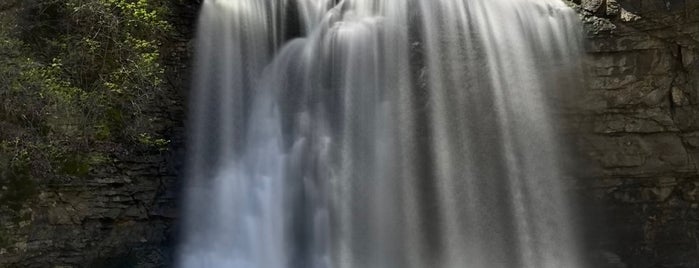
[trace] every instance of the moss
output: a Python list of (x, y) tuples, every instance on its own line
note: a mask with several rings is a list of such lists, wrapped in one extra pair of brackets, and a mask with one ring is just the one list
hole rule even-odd
[(10, 246), (11, 246), (12, 243), (10, 238), (9, 236), (3, 228), (0, 228), (0, 248), (6, 248)]
[(2, 190), (2, 195), (0, 195), (0, 204), (4, 204), (17, 213), (30, 199), (37, 195), (37, 187), (36, 183), (31, 177), (31, 171), (29, 157), (27, 151), (17, 151), (12, 154), (8, 154), (8, 148), (7, 144), (3, 144), (0, 148), (5, 150), (0, 151), (0, 168), (3, 170), (0, 173), (0, 187)]
[(9, 183), (4, 187), (7, 187), (7, 193), (5, 193), (0, 201), (1, 202), (8, 205), (10, 209), (16, 211), (20, 210), (25, 203), (29, 200), (36, 196), (37, 192), (37, 186), (35, 182), (27, 175), (23, 174), (19, 174), (18, 176), (10, 180)]
[(170, 142), (171, 141), (160, 138), (155, 138), (146, 133), (142, 133), (138, 135), (137, 139), (141, 145), (142, 145), (162, 151), (167, 150), (168, 146)]
[(70, 153), (66, 155), (58, 156), (54, 159), (59, 162), (61, 167), (60, 172), (65, 175), (73, 176), (78, 177), (87, 177), (92, 169), (98, 166), (109, 162), (109, 158), (106, 156), (98, 152), (92, 152), (88, 154), (74, 153)]
[(89, 173), (91, 166), (88, 160), (83, 156), (78, 155), (74, 156), (66, 157), (63, 162), (61, 170), (63, 174), (65, 174), (80, 177), (86, 177)]

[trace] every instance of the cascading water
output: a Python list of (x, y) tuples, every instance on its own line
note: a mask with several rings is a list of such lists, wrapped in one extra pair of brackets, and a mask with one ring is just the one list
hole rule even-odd
[(553, 93), (565, 87), (578, 75), (579, 32), (576, 14), (557, 0), (209, 0), (203, 3), (198, 34), (196, 71), (192, 97), (192, 116), (184, 235), (178, 258), (178, 267), (263, 268), (340, 268), (447, 267), (489, 268), (498, 267), (567, 268), (582, 267), (566, 198), (563, 193), (560, 144), (549, 108)]

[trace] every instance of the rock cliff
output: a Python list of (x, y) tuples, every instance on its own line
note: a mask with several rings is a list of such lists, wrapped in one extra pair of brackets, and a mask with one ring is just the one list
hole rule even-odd
[(588, 204), (604, 219), (588, 226), (588, 234), (597, 238), (591, 247), (601, 251), (607, 258), (616, 259), (617, 267), (699, 267), (699, 152), (699, 1), (679, 0), (582, 0), (573, 4), (583, 18), (586, 33), (585, 48), (587, 53), (585, 63), (587, 87), (582, 94), (582, 111), (571, 117), (582, 133), (578, 147), (590, 161), (586, 167), (587, 173), (579, 180)]

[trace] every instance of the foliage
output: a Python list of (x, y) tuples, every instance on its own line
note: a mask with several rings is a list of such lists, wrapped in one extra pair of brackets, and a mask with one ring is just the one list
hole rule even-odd
[[(88, 175), (92, 168), (110, 162), (116, 150), (154, 149), (159, 151), (169, 143), (158, 134), (160, 130), (152, 124), (156, 117), (155, 104), (165, 96), (163, 81), (162, 45), (172, 30), (166, 19), (168, 12), (166, 0), (31, 0), (21, 2), (15, 12), (0, 11), (0, 142), (0, 187), (11, 188), (18, 195), (32, 194), (31, 177), (56, 176), (80, 177)], [(3, 194), (0, 204), (8, 204), (7, 198), (23, 199), (22, 197)]]

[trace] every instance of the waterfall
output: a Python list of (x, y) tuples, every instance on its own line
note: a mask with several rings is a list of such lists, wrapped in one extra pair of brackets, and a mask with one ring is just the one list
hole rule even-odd
[(176, 264), (183, 268), (211, 267), (224, 268), (403, 268), (443, 267), (494, 268), (500, 267), (565, 268), (583, 267), (568, 199), (564, 193), (563, 142), (557, 131), (553, 108), (556, 98), (579, 74), (580, 32), (577, 14), (558, 0), (205, 0), (200, 15), (194, 83), (192, 88), (189, 145), (183, 235)]

